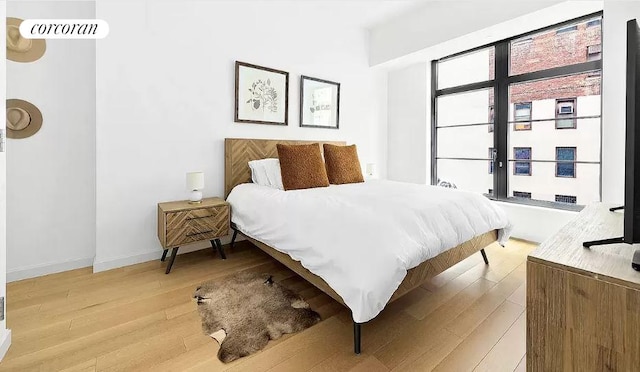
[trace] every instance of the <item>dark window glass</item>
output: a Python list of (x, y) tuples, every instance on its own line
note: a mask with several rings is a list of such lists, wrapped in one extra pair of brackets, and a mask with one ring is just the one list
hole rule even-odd
[(556, 147), (556, 177), (575, 177), (576, 169), (575, 165), (576, 155), (576, 147)]
[[(524, 175), (531, 176), (531, 161), (524, 162), (526, 161), (514, 161), (514, 175)], [(514, 156), (516, 160), (531, 160), (531, 147), (514, 147)]]

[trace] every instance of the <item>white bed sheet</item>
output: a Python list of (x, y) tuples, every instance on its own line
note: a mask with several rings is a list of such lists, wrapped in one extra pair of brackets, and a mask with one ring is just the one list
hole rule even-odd
[(380, 180), (370, 180), (364, 183), (340, 185), (302, 190), (286, 191), (253, 184), (242, 184), (235, 187), (228, 197), (232, 212), (232, 220), (241, 232), (287, 254), (327, 282), (351, 309), (354, 321), (365, 322), (375, 317), (384, 307), (405, 276), (408, 270), (431, 258), (472, 238), (495, 229), (499, 231), (499, 243), (504, 244), (509, 237), (511, 226), (503, 210), (480, 194), (445, 188)]

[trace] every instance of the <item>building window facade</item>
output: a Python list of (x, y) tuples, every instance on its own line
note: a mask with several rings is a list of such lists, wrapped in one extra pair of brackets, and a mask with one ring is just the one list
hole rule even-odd
[(556, 147), (556, 177), (565, 177), (576, 178), (576, 147)]
[(577, 122), (575, 112), (576, 114), (576, 98), (571, 98), (567, 99), (556, 99), (556, 129), (575, 129)]
[(572, 204), (577, 204), (577, 198), (576, 196), (566, 195), (560, 195), (556, 194), (555, 197), (555, 201), (559, 203)]
[(494, 109), (493, 105), (490, 105), (489, 108), (489, 121), (488, 130), (489, 132), (493, 132), (494, 130)]
[(521, 103), (514, 103), (514, 130), (531, 130), (532, 106), (532, 102), (525, 102)]
[[(568, 186), (578, 191), (574, 196), (583, 204), (600, 201), (600, 150), (603, 125), (601, 118), (601, 95), (602, 45), (601, 12), (567, 22), (433, 61), (431, 65), (432, 89), (432, 148), (431, 181), (434, 185), (438, 178), (452, 180), (461, 189), (484, 193), (491, 189), (492, 198), (550, 207), (578, 209), (556, 200), (556, 195), (565, 195)], [(514, 195), (514, 191), (531, 193), (532, 197), (526, 201)], [(576, 158), (580, 147), (580, 159)]]
[(494, 154), (494, 148), (489, 148), (488, 152), (489, 162), (489, 174), (493, 174), (494, 170), (494, 160), (493, 162)]
[(531, 167), (531, 161), (520, 161), (523, 160), (531, 160), (531, 147), (515, 147), (514, 150), (514, 157), (517, 161), (514, 162), (514, 170), (513, 175), (520, 175), (531, 176), (532, 172)]
[(601, 44), (596, 44), (598, 45), (591, 45), (587, 47), (587, 61), (589, 61), (600, 60), (602, 55), (601, 54), (602, 50), (601, 48)]
[(526, 199), (531, 199), (532, 194), (529, 192), (513, 191), (513, 196), (517, 198)]

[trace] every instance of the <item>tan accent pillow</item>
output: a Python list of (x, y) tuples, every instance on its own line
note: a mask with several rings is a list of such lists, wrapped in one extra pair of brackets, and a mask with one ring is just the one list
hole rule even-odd
[(331, 184), (343, 184), (364, 182), (364, 180), (357, 153), (356, 145), (344, 146), (339, 146), (327, 144), (324, 144), (324, 156), (328, 179)]
[(281, 173), (283, 185), (285, 190), (303, 189), (329, 186), (326, 170), (323, 161), (319, 143), (305, 145), (289, 145), (277, 144), (278, 155), (280, 162)]

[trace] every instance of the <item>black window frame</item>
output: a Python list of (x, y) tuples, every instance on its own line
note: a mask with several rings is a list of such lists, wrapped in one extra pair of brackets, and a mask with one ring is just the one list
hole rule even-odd
[[(556, 78), (586, 73), (602, 76), (602, 59), (567, 65), (514, 75), (510, 75), (510, 43), (538, 33), (553, 30), (563, 30), (573, 24), (589, 21), (599, 21), (601, 28), (601, 45), (604, 50), (604, 38), (602, 34), (603, 12), (599, 11), (576, 18), (554, 24), (492, 43), (486, 44), (467, 50), (455, 53), (439, 59), (431, 61), (431, 166), (431, 184), (435, 186), (437, 178), (437, 115), (436, 106), (438, 97), (451, 94), (468, 92), (483, 89), (493, 89), (494, 93), (493, 105), (494, 109), (493, 135), (494, 139), (493, 146), (496, 150), (494, 160), (493, 185), (493, 195), (488, 197), (493, 200), (546, 207), (554, 209), (574, 210), (579, 211), (585, 206), (568, 205), (541, 200), (517, 200), (508, 196), (509, 160), (508, 134), (509, 118), (509, 88), (511, 84)], [(437, 88), (438, 72), (438, 62), (457, 57), (473, 52), (491, 47), (495, 49), (494, 78), (489, 80), (440, 89)], [(600, 159), (596, 161), (576, 161), (575, 163), (595, 164), (599, 166), (599, 199), (602, 200), (602, 151), (600, 151)], [(602, 132), (602, 115), (599, 115), (600, 134)], [(530, 162), (548, 162), (549, 160), (532, 160)], [(588, 22), (594, 26), (597, 22)]]

